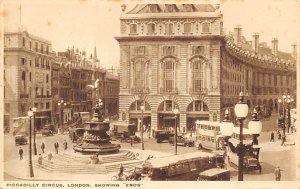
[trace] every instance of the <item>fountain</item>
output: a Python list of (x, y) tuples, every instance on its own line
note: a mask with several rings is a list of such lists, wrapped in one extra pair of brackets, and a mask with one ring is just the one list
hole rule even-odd
[(94, 117), (89, 122), (85, 122), (84, 125), (85, 132), (83, 136), (77, 143), (73, 148), (75, 152), (79, 152), (85, 154), (92, 153), (96, 153), (100, 154), (105, 153), (111, 153), (118, 152), (121, 147), (120, 144), (114, 144), (110, 142), (110, 137), (107, 133), (108, 130), (109, 132), (109, 121), (105, 121), (103, 118), (101, 111), (102, 107), (102, 102), (100, 98), (98, 103), (96, 103)]

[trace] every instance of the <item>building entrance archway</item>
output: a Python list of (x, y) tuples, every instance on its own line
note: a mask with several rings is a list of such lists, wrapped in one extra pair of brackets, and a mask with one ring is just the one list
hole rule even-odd
[[(144, 131), (146, 131), (149, 129), (151, 129), (151, 108), (148, 102), (141, 100), (136, 100), (130, 105), (129, 110), (129, 123), (137, 125), (138, 131), (142, 130), (141, 129), (141, 119), (143, 118)], [(141, 106), (144, 106), (143, 115), (142, 113)]]
[[(175, 115), (173, 111), (174, 109), (179, 107), (177, 103), (171, 100), (164, 100), (158, 107), (158, 124), (157, 126), (158, 130), (174, 130), (175, 126), (176, 123), (178, 131), (180, 131), (180, 117), (178, 114), (175, 120)], [(179, 113), (180, 115), (180, 111), (179, 109)]]
[(190, 130), (194, 131), (195, 129), (195, 122), (198, 120), (209, 120), (209, 109), (206, 103), (200, 100), (198, 100), (191, 102), (187, 107), (187, 132), (192, 131)]

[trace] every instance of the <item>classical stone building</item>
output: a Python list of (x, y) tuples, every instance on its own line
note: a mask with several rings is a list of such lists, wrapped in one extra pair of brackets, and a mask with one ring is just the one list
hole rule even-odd
[(4, 34), (4, 81), (5, 79), (4, 88), (4, 105), (5, 109), (4, 116), (4, 123), (5, 131), (12, 132), (13, 126), (13, 119), (18, 117), (27, 116), (28, 111), (32, 106), (37, 108), (36, 116), (37, 118), (37, 129), (43, 124), (45, 120), (41, 123), (44, 117), (48, 122), (51, 118), (51, 76), (52, 48), (51, 42), (45, 39), (33, 35), (24, 30), (20, 29), (19, 31), (13, 32), (8, 32)]
[[(143, 115), (145, 125), (151, 124), (152, 129), (167, 129), (175, 125), (173, 109), (179, 109), (180, 114), (177, 120), (181, 131), (185, 132), (192, 128), (195, 120), (202, 120), (221, 121), (224, 108), (230, 108), (237, 102), (239, 92), (244, 91), (250, 107), (254, 105), (272, 104), (272, 108), (276, 107), (276, 95), (286, 92), (294, 92), (296, 75), (295, 70), (295, 59), (287, 53), (278, 52), (278, 42), (274, 42), (271, 50), (260, 45), (256, 34), (255, 41), (251, 44), (241, 35), (241, 28), (237, 28), (232, 36), (223, 34), (223, 24), (222, 15), (218, 6), (203, 4), (145, 4), (136, 6), (128, 12), (123, 12), (120, 19), (121, 24), (120, 29), (121, 35), (116, 38), (120, 45), (120, 74), (119, 117), (120, 121), (137, 123), (142, 116), (141, 105), (145, 107)], [(272, 85), (267, 84), (272, 81)]]

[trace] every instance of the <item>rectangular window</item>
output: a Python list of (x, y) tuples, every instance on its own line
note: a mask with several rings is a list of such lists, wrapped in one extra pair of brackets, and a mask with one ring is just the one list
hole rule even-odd
[(24, 65), (26, 64), (26, 59), (25, 58), (21, 58), (21, 62), (23, 66)]
[(39, 43), (35, 42), (35, 51), (38, 51), (38, 44)]
[(130, 34), (137, 34), (137, 24), (130, 24)]
[(203, 23), (202, 26), (202, 33), (210, 33), (210, 23)]
[(191, 31), (191, 23), (185, 23), (184, 26), (184, 33), (191, 33), (192, 29)]
[(150, 23), (149, 25), (148, 23), (148, 34), (150, 35), (154, 35), (155, 33), (155, 24), (154, 23)]
[(135, 47), (134, 48), (134, 55), (145, 55), (146, 53), (146, 47), (144, 46), (137, 46)]
[(30, 40), (29, 45), (30, 50), (32, 47), (32, 42)]
[(42, 43), (41, 45), (41, 50), (42, 54), (44, 50), (44, 47)]
[(192, 49), (192, 55), (200, 55), (204, 54), (204, 46), (193, 46)]
[(46, 53), (49, 54), (49, 46), (46, 46)]
[(176, 50), (175, 47), (176, 46), (163, 46), (163, 50), (162, 48), (163, 52), (162, 54), (164, 55), (162, 56), (175, 55), (176, 52), (174, 51)]
[(50, 107), (50, 103), (48, 101), (46, 104), (46, 109), (49, 109)]

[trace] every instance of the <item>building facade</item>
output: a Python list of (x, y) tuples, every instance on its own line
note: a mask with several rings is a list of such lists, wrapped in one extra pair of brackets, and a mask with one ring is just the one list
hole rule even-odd
[[(58, 84), (56, 81), (56, 77), (53, 77), (52, 83), (57, 83), (55, 87), (53, 85), (53, 93), (57, 94), (53, 100), (53, 113), (51, 113), (57, 117), (52, 121), (56, 124), (58, 124), (61, 116), (63, 120), (63, 124), (67, 123), (72, 120), (73, 113), (78, 112), (92, 112), (92, 109), (95, 105), (96, 100), (102, 99), (105, 116), (109, 117), (117, 114), (118, 106), (119, 79), (98, 66), (100, 62), (97, 58), (96, 47), (94, 54), (87, 57), (85, 50), (81, 51), (78, 49), (71, 48), (64, 52), (58, 52), (54, 59), (55, 59), (54, 68), (57, 68), (59, 81)], [(62, 107), (57, 104), (63, 100), (65, 104)], [(98, 86), (94, 88), (96, 80), (98, 81)]]
[[(223, 24), (222, 15), (218, 6), (203, 4), (147, 4), (138, 5), (127, 13), (123, 12), (120, 19), (121, 23), (120, 29), (121, 35), (116, 38), (120, 45), (120, 74), (119, 121), (138, 123), (143, 116), (144, 125), (151, 125), (151, 129), (168, 129), (174, 126), (176, 120), (181, 132), (185, 132), (193, 128), (195, 120), (205, 120), (218, 121), (222, 120), (223, 110), (232, 107), (237, 101), (240, 90), (246, 92), (249, 105), (272, 104), (276, 108), (275, 95), (285, 92), (292, 92), (295, 88), (295, 61), (289, 54), (275, 51), (279, 54), (269, 55), (273, 58), (267, 59), (268, 50), (258, 47), (258, 52), (253, 51), (252, 46), (245, 42), (240, 30), (235, 30), (236, 35), (228, 36), (223, 34)], [(179, 117), (175, 120), (173, 111), (176, 107), (180, 111)], [(279, 82), (283, 77), (284, 86), (275, 85), (275, 77)], [(272, 79), (274, 85), (270, 86), (262, 78)], [(141, 104), (145, 107), (142, 113)], [(277, 65), (270, 69), (270, 65)]]
[(13, 119), (19, 117), (26, 116), (30, 108), (35, 107), (37, 108), (36, 116), (37, 120), (36, 127), (40, 128), (42, 123), (49, 121), (51, 118), (51, 108), (52, 104), (51, 99), (51, 79), (52, 49), (51, 42), (45, 39), (33, 35), (24, 30), (20, 29), (18, 30), (20, 31), (7, 33), (4, 34), (4, 81), (5, 79), (4, 88), (4, 105), (5, 109), (4, 116), (4, 127), (6, 132), (12, 132), (13, 128)]

